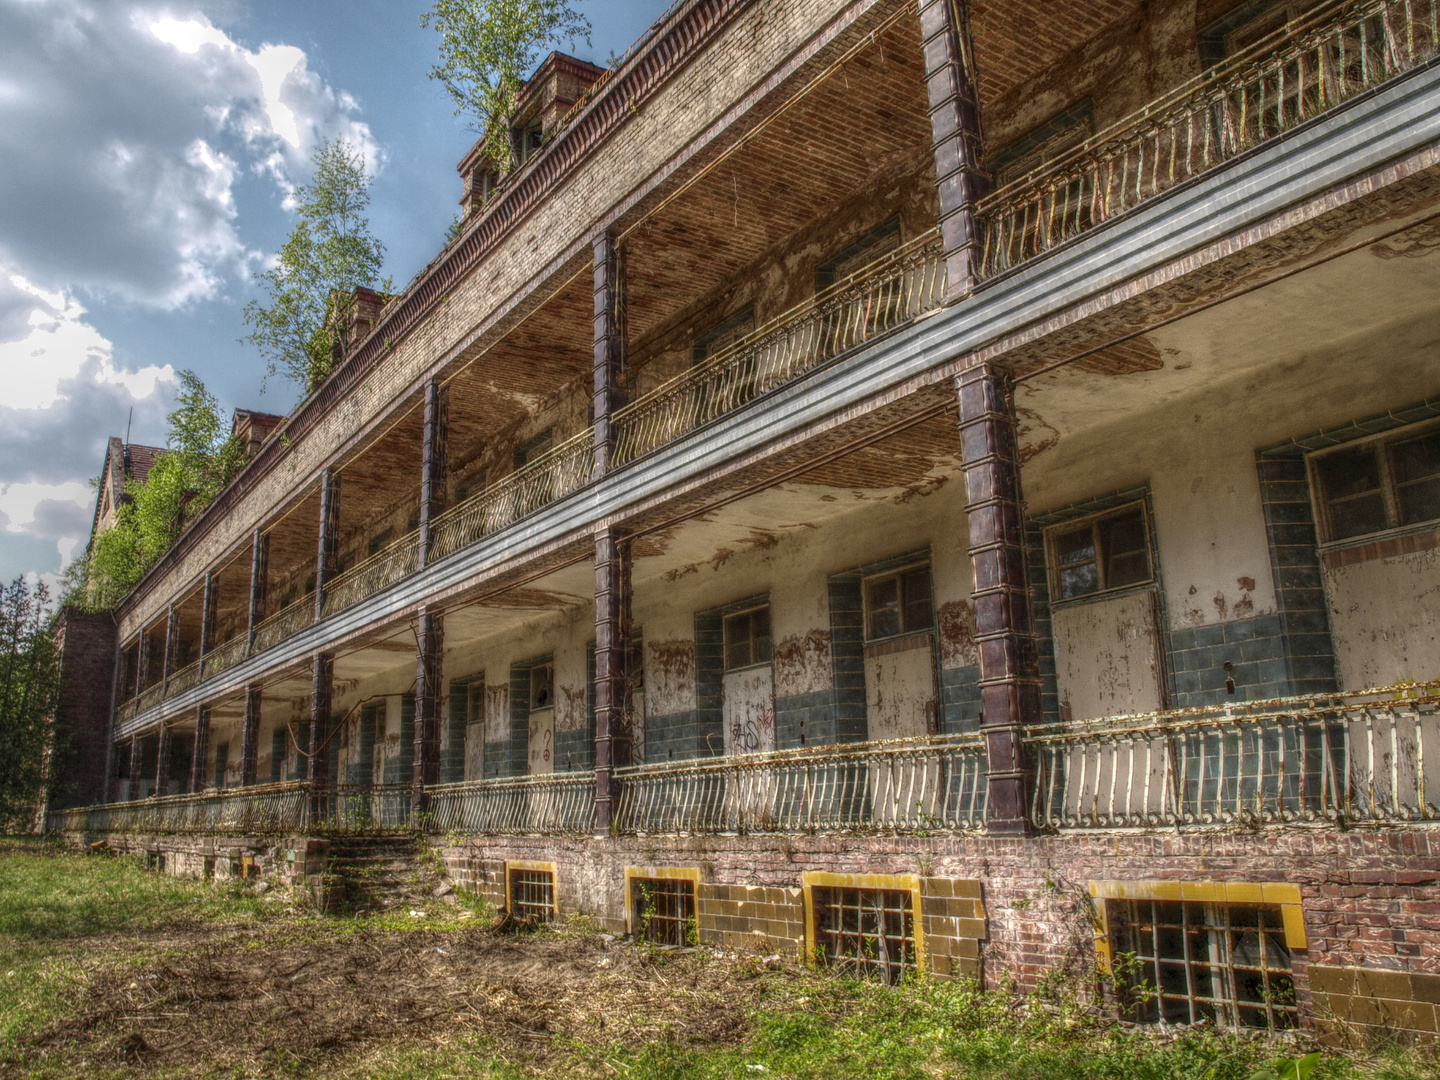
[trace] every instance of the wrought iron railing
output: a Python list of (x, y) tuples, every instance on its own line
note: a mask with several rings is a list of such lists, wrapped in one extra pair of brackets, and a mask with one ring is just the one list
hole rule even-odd
[(136, 713), (136, 700), (132, 697), (121, 702), (117, 711), (119, 720), (122, 724), (133, 718)]
[(196, 660), (175, 672), (170, 674), (165, 684), (165, 698), (168, 699), (192, 688), (200, 682), (201, 670), (201, 660)]
[(243, 634), (237, 634), (237, 636), (215, 647), (205, 657), (203, 663), (202, 679), (207, 679), (233, 667), (246, 658), (248, 645), (247, 636)]
[(158, 682), (144, 689), (136, 698), (136, 713), (143, 712), (156, 705), (162, 700), (163, 684)]
[(324, 587), (323, 614), (327, 616), (352, 606), (389, 587), (417, 570), (419, 551), (419, 532), (414, 530), (335, 578)]
[(617, 770), (622, 788), (616, 828), (625, 833), (705, 833), (767, 831), (829, 832), (877, 830), (920, 831), (983, 829), (987, 804), (986, 757), (984, 742), (975, 735), (810, 748)]
[(52, 829), (90, 833), (170, 834), (175, 833), (211, 833), (278, 834), (307, 831), (310, 823), (309, 786), (301, 782), (260, 785), (242, 788), (214, 789), (192, 794), (157, 797), (61, 811), (50, 815), (46, 824)]
[(1036, 729), (1028, 735), (1037, 770), (1032, 817), (1036, 827), (1053, 829), (1180, 826), (1254, 826), (1278, 823), (1325, 822), (1397, 822), (1440, 819), (1440, 684), (1427, 684), (1410, 696), (1392, 691), (1281, 700), (1220, 710), (1198, 710)]
[(431, 526), (428, 561), (437, 561), (518, 521), (546, 505), (574, 492), (594, 477), (594, 436), (592, 428), (586, 430), (517, 469), (481, 493), (457, 505), (438, 517)]
[(1338, 0), (1310, 12), (1053, 161), (998, 190), (978, 204), (983, 238), (982, 276), (999, 274), (1216, 166), (1435, 56), (1440, 48), (1436, 0)]
[(312, 592), (265, 619), (255, 627), (251, 655), (273, 647), (313, 624), (315, 620), (315, 598)]
[(436, 833), (457, 832), (500, 834), (588, 833), (594, 831), (596, 783), (593, 771), (474, 781), (429, 787), (429, 830)]
[(407, 783), (363, 785), (343, 785), (327, 788), (319, 809), (317, 827), (323, 832), (353, 832), (404, 831), (410, 828), (413, 787)]
[(618, 411), (612, 420), (615, 436), (614, 465), (623, 465), (739, 408), (830, 359), (941, 305), (945, 295), (946, 276), (938, 230), (932, 230), (779, 316), (740, 341)]

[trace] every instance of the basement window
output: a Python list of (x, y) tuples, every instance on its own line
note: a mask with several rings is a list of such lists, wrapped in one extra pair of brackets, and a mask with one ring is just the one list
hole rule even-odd
[(515, 918), (536, 923), (549, 923), (555, 916), (556, 912), (554, 887), (555, 871), (552, 864), (506, 863), (506, 892), (509, 912)]
[(689, 946), (699, 943), (696, 915), (696, 881), (688, 877), (647, 877), (631, 876), (627, 882), (631, 901), (631, 928), (636, 939), (662, 945)]
[(1120, 509), (1056, 527), (1047, 532), (1052, 595), (1061, 601), (1148, 583), (1153, 580), (1153, 564), (1146, 510), (1141, 502)]
[(772, 656), (772, 644), (768, 606), (728, 616), (724, 621), (725, 655), (725, 670), (734, 670), (771, 662)]
[(838, 972), (876, 979), (887, 985), (897, 985), (918, 968), (914, 897), (910, 889), (822, 886), (811, 888), (814, 935), (814, 953), (817, 959)]
[(1418, 435), (1412, 432), (1343, 447), (1314, 456), (1310, 462), (1325, 540), (1334, 542), (1390, 529), (1419, 525), (1440, 519), (1440, 428), (1433, 427)]
[(1290, 950), (1280, 905), (1208, 903), (1179, 901), (1105, 900), (1114, 953), (1110, 962), (1122, 1011), (1138, 1022), (1197, 1023), (1205, 1020), (1228, 1028), (1291, 1029), (1297, 1027), (1297, 1008)]
[(866, 640), (870, 641), (909, 634), (931, 629), (934, 622), (930, 567), (925, 564), (866, 579), (864, 585)]

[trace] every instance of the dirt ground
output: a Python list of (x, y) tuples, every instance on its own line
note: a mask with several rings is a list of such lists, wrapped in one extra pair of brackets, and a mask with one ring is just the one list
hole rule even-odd
[[(97, 961), (92, 949), (87, 966), (96, 967), (81, 1014), (38, 1037), (26, 1056), (31, 1064), (93, 1061), (169, 1071), (257, 1060), (318, 1063), (326, 1055), (353, 1056), (367, 1045), (435, 1039), (447, 1032), (476, 1031), (489, 1035), (504, 1058), (542, 1066), (554, 1047), (569, 1042), (639, 1045), (665, 1040), (723, 1043), (739, 1040), (768, 969), (758, 960), (719, 959), (704, 951), (661, 951), (614, 942), (592, 931), (498, 933), (481, 926), (454, 931), (411, 931), (359, 928), (342, 933), (294, 924), (263, 929), (170, 931), (138, 943), (133, 935), (113, 943), (115, 965)], [(153, 958), (127, 964), (126, 955)]]

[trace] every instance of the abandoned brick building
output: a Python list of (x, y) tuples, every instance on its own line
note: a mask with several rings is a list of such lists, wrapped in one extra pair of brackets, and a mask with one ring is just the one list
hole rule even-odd
[(914, 970), (1031, 982), (1048, 967), (1127, 952), (1160, 992), (1141, 1016), (1273, 1028), (1331, 1022), (1435, 1034), (1440, 982), (1440, 140), (1439, 0), (681, 0), (608, 72), (555, 55), (526, 89), (510, 172), (482, 145), (464, 158), (464, 229), (349, 345), (339, 370), (291, 415), (118, 609), (106, 792), (51, 825), (161, 852), (177, 870), (292, 859), (355, 831), (415, 828), (431, 836), (457, 879), (521, 913), (586, 912), (643, 937), (780, 947), (895, 977)]

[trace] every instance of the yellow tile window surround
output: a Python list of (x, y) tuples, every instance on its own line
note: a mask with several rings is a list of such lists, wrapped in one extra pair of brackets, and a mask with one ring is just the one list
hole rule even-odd
[(1291, 950), (1304, 950), (1307, 945), (1300, 890), (1296, 885), (1284, 883), (1165, 881), (1160, 880), (1090, 881), (1090, 894), (1095, 900), (1095, 945), (1098, 965), (1104, 973), (1109, 973), (1111, 962), (1110, 931), (1106, 900), (1187, 902), (1238, 905), (1274, 905), (1280, 908), (1286, 943)]
[(513, 894), (512, 883), (512, 872), (534, 872), (550, 874), (552, 917), (559, 917), (557, 884), (558, 878), (556, 863), (545, 861), (507, 860), (504, 865), (504, 893), (507, 909), (511, 906)]
[(701, 879), (699, 867), (641, 867), (627, 866), (624, 872), (624, 896), (626, 927), (628, 934), (634, 935), (634, 904), (632, 890), (632, 884), (635, 879), (688, 880), (695, 884), (696, 902), (698, 903), (698, 886)]
[(842, 874), (820, 871), (808, 871), (803, 874), (804, 921), (806, 953), (813, 964), (818, 948), (815, 914), (814, 888), (858, 890), (896, 890), (909, 892), (911, 899), (911, 913), (915, 947), (915, 969), (922, 973), (926, 971), (926, 962), (920, 877), (916, 875), (858, 874)]

